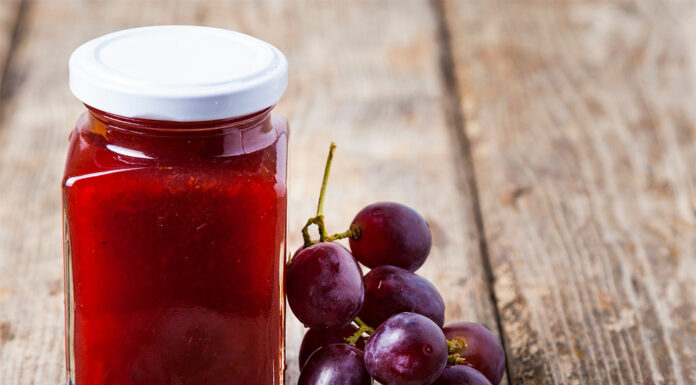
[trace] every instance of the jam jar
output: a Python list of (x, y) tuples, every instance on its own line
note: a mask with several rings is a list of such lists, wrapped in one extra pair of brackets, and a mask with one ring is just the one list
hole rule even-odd
[(287, 61), (279, 50), (267, 43), (244, 34), (217, 28), (190, 26), (153, 26), (119, 31), (92, 40), (77, 48), (70, 59), (70, 89), (86, 108), (71, 134), (63, 184), (66, 353), (68, 383), (75, 385), (177, 385), (236, 384), (273, 385), (283, 384), (284, 358), (284, 303), (282, 274), (284, 262), (286, 227), (286, 182), (288, 125), (284, 118), (271, 112), (287, 86)]

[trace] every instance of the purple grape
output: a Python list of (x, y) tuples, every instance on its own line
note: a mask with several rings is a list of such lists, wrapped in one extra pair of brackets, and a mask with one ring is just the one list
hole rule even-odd
[(378, 326), (388, 318), (395, 314), (403, 312), (411, 312), (420, 314), (429, 318), (441, 328), (444, 323), (444, 315), (445, 307), (443, 299), (437, 290), (429, 281), (404, 269), (393, 266), (379, 266), (371, 271), (364, 277), (365, 289), (365, 299), (359, 315), (362, 321), (372, 326)]
[(431, 247), (431, 232), (428, 224), (420, 214), (408, 207), (399, 203), (382, 202), (369, 205), (362, 209), (353, 220), (351, 227), (358, 227), (359, 233), (357, 239), (350, 238), (349, 242), (351, 251), (358, 261), (371, 268), (384, 265), (391, 265), (401, 267), (412, 272), (418, 269), (425, 261)]
[(465, 365), (455, 365), (457, 366), (446, 367), (438, 379), (433, 382), (432, 385), (492, 385), (490, 381), (485, 376), (475, 369)]
[(501, 344), (497, 337), (487, 329), (481, 325), (475, 323), (463, 322), (446, 325), (443, 331), (448, 340), (460, 340), (463, 344), (465, 348), (459, 353), (461, 357), (465, 358), (472, 367), (480, 372), (494, 385), (498, 385), (503, 377), (505, 365), (505, 355)]
[[(301, 369), (311, 354), (318, 349), (326, 345), (337, 343), (343, 343), (345, 338), (352, 336), (359, 328), (351, 323), (342, 329), (338, 330), (332, 330), (310, 329), (305, 333), (300, 347), (299, 356), (299, 364)], [(366, 337), (362, 337), (356, 341), (356, 347), (362, 350), (364, 348)]]
[(447, 364), (448, 354), (447, 342), (441, 328), (429, 319), (419, 314), (413, 313), (401, 313), (391, 317), (378, 327), (368, 341), (365, 348), (365, 365), (369, 374), (381, 383), (392, 385), (427, 385), (433, 382), (441, 373)]
[(330, 344), (315, 351), (309, 358), (302, 370), (298, 381), (298, 385), (371, 385), (372, 381), (364, 366), (364, 357), (363, 352), (356, 348), (345, 344)]
[(289, 305), (296, 317), (305, 325), (311, 328), (322, 329), (339, 329), (344, 327), (352, 321), (358, 313), (362, 305), (364, 297), (364, 286), (360, 267), (347, 249), (336, 243), (329, 242), (315, 244), (304, 249), (295, 256), (286, 271), (286, 294)]

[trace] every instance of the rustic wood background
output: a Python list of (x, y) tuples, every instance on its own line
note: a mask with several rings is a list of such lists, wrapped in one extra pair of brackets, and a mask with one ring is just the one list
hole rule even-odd
[[(60, 204), (59, 187), (69, 131), (83, 108), (67, 89), (67, 59), (72, 50), (86, 40), (117, 29), (150, 24), (204, 24), (240, 30), (271, 42), (285, 52), (290, 62), (290, 87), (276, 111), (288, 116), (293, 128), (290, 153), (289, 248), (300, 245), (299, 229), (314, 209), (327, 144), (332, 140), (339, 144), (326, 205), (329, 229), (342, 230), (363, 205), (380, 200), (400, 201), (420, 210), (432, 224), (435, 248), (421, 272), (441, 290), (447, 303), (447, 321), (479, 321), (503, 337), (508, 360), (506, 384), (696, 384), (696, 15), (696, 3), (428, 1), (146, 1), (0, 0), (0, 385), (62, 384), (64, 362)], [(288, 321), (288, 385), (297, 383), (297, 350), (303, 329), (291, 315)]]

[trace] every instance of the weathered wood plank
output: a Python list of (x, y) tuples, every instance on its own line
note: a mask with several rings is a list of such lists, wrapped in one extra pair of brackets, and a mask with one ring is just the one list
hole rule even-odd
[[(0, 288), (0, 322), (5, 339), (0, 345), (0, 383), (6, 385), (60, 383), (63, 376), (63, 337), (59, 186), (68, 132), (83, 107), (69, 94), (65, 77), (68, 55), (79, 43), (106, 32), (137, 25), (165, 23), (205, 24), (237, 29), (273, 42), (287, 54), (291, 67), (289, 89), (278, 108), (291, 122), (289, 214), (289, 250), (300, 245), (299, 229), (315, 207), (325, 154), (330, 140), (339, 143), (326, 203), (327, 223), (331, 230), (343, 230), (361, 207), (378, 200), (396, 200), (419, 209), (433, 225), (434, 239), (432, 258), (420, 271), (441, 289), (448, 305), (447, 320), (476, 320), (497, 331), (478, 248), (476, 227), (468, 214), (472, 204), (467, 184), (458, 182), (465, 176), (444, 115), (443, 102), (447, 97), (440, 85), (436, 25), (427, 2), (231, 2), (78, 2), (34, 1), (28, 10), (24, 35), (9, 73), (20, 84), (7, 103), (10, 108), (0, 124)], [(297, 380), (297, 351), (303, 329), (291, 315), (288, 321), (288, 385)]]
[(476, 175), (487, 242), (510, 365), (511, 384), (696, 384), (696, 170), (696, 114), (694, 110), (696, 75), (696, 10), (693, 3), (537, 3), (498, 3), (458, 1), (445, 3), (452, 35), (458, 85)]

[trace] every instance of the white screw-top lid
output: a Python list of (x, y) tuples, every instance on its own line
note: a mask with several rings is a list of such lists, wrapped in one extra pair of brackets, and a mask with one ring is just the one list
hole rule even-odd
[(287, 86), (287, 62), (283, 54), (270, 44), (245, 34), (223, 29), (197, 26), (153, 26), (124, 30), (105, 35), (83, 44), (74, 51), (69, 62), (70, 87), (74, 95), (87, 105), (106, 112), (127, 117), (171, 121), (207, 121), (241, 116), (260, 111), (277, 103)]

